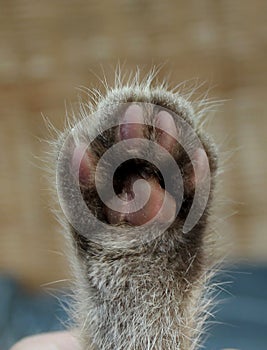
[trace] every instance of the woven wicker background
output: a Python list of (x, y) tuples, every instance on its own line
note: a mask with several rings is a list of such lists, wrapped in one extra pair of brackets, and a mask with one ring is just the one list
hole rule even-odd
[(227, 163), (223, 186), (224, 210), (220, 214), (220, 234), (230, 251), (230, 257), (237, 259), (241, 258), (253, 261), (267, 260), (266, 209), (267, 202), (266, 189), (267, 168), (266, 161), (267, 139), (266, 91), (267, 85), (267, 1), (216, 1), (210, 0), (168, 1), (156, 0), (136, 1), (132, 0), (122, 1), (49, 0), (45, 1), (21, 0), (0, 0), (0, 146), (1, 172), (0, 195), (1, 206), (0, 219), (1, 228), (0, 241), (0, 269), (14, 274), (29, 284), (34, 285), (64, 278), (68, 275), (64, 256), (60, 252), (63, 240), (57, 232), (58, 225), (49, 210), (48, 186), (39, 167), (40, 162), (34, 157), (42, 157), (43, 145), (39, 138), (49, 138), (48, 132), (41, 116), (43, 112), (56, 127), (62, 128), (65, 114), (65, 101), (76, 101), (77, 86), (102, 87), (93, 71), (101, 76), (102, 65), (108, 79), (112, 80), (114, 67), (120, 61), (129, 70), (140, 64), (145, 72), (154, 64), (165, 63), (160, 73), (161, 78), (167, 74), (172, 85), (195, 78), (208, 82), (202, 91), (212, 86), (209, 96), (225, 100), (211, 121), (210, 128), (216, 140), (222, 143), (224, 151), (230, 151), (232, 155)]

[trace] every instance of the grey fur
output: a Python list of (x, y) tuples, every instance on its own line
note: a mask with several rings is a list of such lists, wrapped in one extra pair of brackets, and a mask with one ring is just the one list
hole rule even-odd
[[(212, 177), (212, 190), (208, 205), (202, 218), (192, 231), (184, 235), (181, 230), (184, 219), (178, 216), (177, 220), (164, 234), (145, 244), (121, 249), (109, 242), (111, 232), (116, 233), (116, 226), (110, 226), (110, 232), (100, 232), (105, 244), (97, 243), (83, 237), (71, 227), (63, 215), (59, 211), (58, 215), (63, 225), (69, 248), (67, 252), (74, 277), (74, 291), (73, 316), (83, 350), (187, 350), (195, 350), (200, 346), (205, 323), (211, 303), (208, 283), (212, 273), (211, 254), (212, 256), (211, 232), (209, 221), (209, 214), (217, 165), (216, 149), (212, 141), (202, 130), (199, 115), (205, 114), (202, 109), (196, 113), (190, 102), (179, 93), (169, 91), (164, 84), (153, 85), (153, 74), (149, 75), (141, 82), (137, 74), (132, 80), (124, 83), (117, 77), (115, 87), (108, 88), (105, 96), (98, 94), (96, 104), (81, 105), (80, 116), (74, 118), (73, 125), (84, 117), (88, 117), (88, 127), (78, 130), (77, 139), (86, 138), (88, 134), (97, 132), (99, 123), (108, 124), (107, 117), (119, 103), (134, 102), (143, 102), (156, 104), (169, 109), (188, 121), (195, 129), (203, 143), (209, 158)], [(72, 127), (70, 125), (57, 139), (54, 144), (54, 159), (57, 159), (63, 140)], [(101, 112), (101, 120), (90, 119), (87, 115), (96, 111)], [(125, 226), (125, 236), (132, 229)], [(69, 204), (75, 206), (75, 202)]]

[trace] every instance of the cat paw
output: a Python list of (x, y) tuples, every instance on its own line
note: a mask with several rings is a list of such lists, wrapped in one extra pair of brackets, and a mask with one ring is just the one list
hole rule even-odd
[(140, 236), (152, 239), (169, 229), (176, 228), (182, 233), (190, 232), (203, 220), (210, 196), (213, 175), (215, 170), (214, 159), (207, 142), (196, 129), (192, 121), (164, 107), (148, 103), (127, 103), (118, 105), (105, 119), (99, 112), (91, 118), (91, 122), (99, 126), (91, 131), (89, 118), (81, 122), (78, 127), (74, 128), (64, 144), (58, 174), (60, 194), (65, 207), (65, 213), (74, 228), (89, 239), (100, 239), (98, 234), (88, 236), (88, 228), (94, 227), (96, 232), (96, 221), (101, 227), (109, 225), (110, 232), (116, 232), (110, 228), (116, 228), (118, 234), (113, 234), (113, 240), (119, 240), (123, 237), (129, 241), (136, 240)]

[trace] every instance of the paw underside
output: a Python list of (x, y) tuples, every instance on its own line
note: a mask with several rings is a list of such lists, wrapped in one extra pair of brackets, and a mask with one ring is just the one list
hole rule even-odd
[[(75, 177), (75, 181), (86, 205), (95, 218), (111, 227), (124, 228), (142, 227), (148, 225), (166, 225), (166, 227), (174, 227), (185, 222), (192, 207), (196, 207), (191, 219), (199, 222), (204, 215), (210, 196), (214, 163), (208, 144), (197, 132), (192, 121), (178, 115), (171, 111), (159, 106), (139, 103), (124, 104), (111, 113), (108, 120), (111, 126), (97, 132), (89, 143), (86, 139), (86, 134), (81, 137), (76, 135), (75, 139), (72, 143), (68, 158), (70, 164), (69, 171)], [(197, 222), (190, 226), (195, 226)]]

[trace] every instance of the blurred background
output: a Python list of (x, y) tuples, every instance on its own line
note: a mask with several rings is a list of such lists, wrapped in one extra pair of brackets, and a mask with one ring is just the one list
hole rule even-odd
[[(7, 349), (17, 338), (36, 332), (61, 327), (58, 321), (62, 312), (60, 305), (45, 295), (41, 297), (40, 292), (48, 283), (69, 278), (68, 269), (62, 249), (64, 242), (50, 208), (53, 204), (49, 195), (49, 187), (38, 159), (44, 157), (45, 143), (39, 140), (50, 138), (42, 113), (59, 129), (63, 128), (65, 116), (65, 105), (76, 101), (80, 86), (103, 88), (97, 76), (103, 77), (103, 69), (108, 81), (112, 82), (115, 67), (120, 61), (127, 72), (139, 65), (144, 75), (154, 64), (163, 65), (159, 74), (160, 79), (167, 76), (172, 86), (187, 80), (189, 86), (205, 82), (199, 93), (209, 90), (209, 97), (224, 101), (210, 117), (208, 127), (222, 151), (222, 158), (226, 159), (221, 188), (222, 195), (221, 206), (217, 214), (219, 248), (227, 258), (230, 271), (234, 271), (234, 295), (237, 299), (231, 304), (220, 306), (226, 314), (220, 314), (219, 321), (229, 326), (226, 332), (223, 325), (215, 327), (206, 349), (240, 346), (244, 349), (266, 349), (267, 305), (266, 279), (267, 273), (267, 197), (266, 193), (267, 171), (266, 161), (267, 139), (266, 91), (267, 85), (267, 2), (258, 0), (214, 1), (136, 0), (116, 1), (54, 0), (41, 1), (25, 0), (0, 1), (0, 153), (1, 171), (0, 194), (0, 272), (2, 276), (0, 287), (0, 348)], [(249, 341), (253, 341), (254, 347), (249, 347)], [(225, 310), (237, 312), (230, 315)]]

